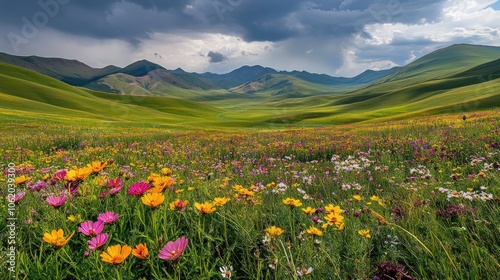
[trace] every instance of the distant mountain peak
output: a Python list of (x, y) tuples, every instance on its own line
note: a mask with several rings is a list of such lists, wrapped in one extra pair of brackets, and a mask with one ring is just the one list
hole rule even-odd
[(165, 68), (159, 65), (149, 61), (145, 59), (143, 59), (135, 62), (125, 67), (121, 72), (125, 74), (138, 77), (147, 75), (150, 72), (159, 69), (166, 70)]

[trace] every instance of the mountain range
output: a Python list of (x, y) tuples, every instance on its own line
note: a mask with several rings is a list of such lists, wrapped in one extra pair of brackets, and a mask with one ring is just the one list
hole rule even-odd
[[(377, 119), (406, 117), (418, 114), (470, 111), (500, 106), (500, 47), (459, 44), (440, 49), (422, 57), (404, 66), (381, 71), (368, 70), (353, 78), (337, 77), (300, 71), (281, 71), (261, 66), (244, 66), (225, 74), (205, 73), (190, 73), (180, 69), (170, 70), (143, 59), (123, 68), (112, 66), (97, 69), (75, 60), (31, 56), (23, 57), (0, 53), (0, 108), (17, 112), (26, 111), (33, 113), (50, 112), (65, 116), (81, 112), (78, 117), (118, 121), (126, 121), (183, 123), (188, 122), (204, 126), (252, 126), (294, 124), (308, 125), (349, 123)], [(126, 115), (108, 113), (111, 107), (121, 112), (128, 111)]]

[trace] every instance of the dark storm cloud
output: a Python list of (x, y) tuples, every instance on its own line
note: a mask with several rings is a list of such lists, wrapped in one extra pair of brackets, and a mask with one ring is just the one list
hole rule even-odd
[(223, 61), (227, 59), (223, 54), (217, 52), (211, 51), (207, 54), (208, 59), (209, 58), (210, 63), (218, 63)]
[(140, 0), (114, 1), (90, 0), (84, 1), (74, 0), (0, 0), (0, 5), (7, 8), (0, 9), (0, 17), (3, 23), (21, 29), (24, 17), (31, 21), (34, 14), (47, 8), (58, 6), (57, 11), (51, 16), (47, 26), (71, 34), (100, 38), (116, 38), (132, 41), (147, 37), (153, 32), (180, 33), (191, 32), (216, 32), (237, 35), (248, 41), (279, 41), (298, 36), (322, 35), (343, 37), (362, 32), (365, 25), (371, 23), (417, 23), (432, 22), (440, 18), (441, 6), (445, 0), (377, 0), (373, 1), (357, 0), (332, 1), (328, 0), (273, 0)]

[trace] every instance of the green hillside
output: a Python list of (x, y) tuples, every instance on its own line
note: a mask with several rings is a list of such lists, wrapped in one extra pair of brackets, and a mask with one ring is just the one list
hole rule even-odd
[(137, 98), (93, 91), (86, 89), (76, 88), (51, 78), (29, 70), (14, 66), (0, 63), (0, 108), (4, 111), (10, 110), (19, 112), (21, 111), (33, 114), (53, 115), (55, 117), (62, 117), (78, 119), (85, 118), (97, 121), (107, 121), (166, 124), (173, 125), (181, 123), (198, 123), (203, 122), (205, 118), (214, 118), (220, 110), (208, 105), (175, 98), (167, 98), (155, 99), (151, 97), (142, 96)]
[(108, 66), (101, 69), (93, 68), (76, 60), (72, 60), (57, 58), (46, 58), (34, 56), (21, 57), (9, 55), (5, 53), (0, 53), (0, 62), (11, 64), (35, 71), (54, 78), (69, 84), (82, 86), (96, 79), (118, 71), (120, 68), (113, 66)]
[(383, 83), (400, 80), (406, 80), (407, 83), (414, 83), (434, 79), (438, 79), (462, 72), (466, 70), (484, 63), (500, 58), (500, 47), (483, 46), (463, 44), (458, 44), (443, 48), (435, 51), (418, 59), (403, 67), (398, 71), (380, 80), (379, 83)]
[[(96, 86), (106, 86), (116, 91), (116, 94), (75, 87), (36, 72), (8, 64), (0, 64), (0, 119), (22, 119), (28, 116), (45, 120), (51, 119), (59, 122), (110, 123), (114, 125), (157, 126), (176, 128), (193, 127), (229, 128), (244, 127), (281, 127), (293, 124), (302, 126), (336, 124), (404, 118), (420, 114), (459, 113), (498, 107), (500, 103), (500, 48), (468, 45), (454, 45), (427, 55), (406, 66), (382, 73), (368, 71), (357, 77), (365, 83), (349, 85), (331, 85), (308, 81), (303, 77), (281, 73), (268, 73), (254, 80), (228, 90), (210, 88), (214, 85), (208, 80), (159, 68), (143, 74), (139, 72), (152, 65), (146, 61), (140, 62), (128, 70), (142, 75), (136, 76), (122, 73), (112, 74), (100, 79)], [(269, 71), (261, 68), (242, 68), (253, 71)], [(307, 75), (311, 79), (323, 79), (323, 76)], [(367, 83), (379, 77), (383, 77), (374, 83)]]

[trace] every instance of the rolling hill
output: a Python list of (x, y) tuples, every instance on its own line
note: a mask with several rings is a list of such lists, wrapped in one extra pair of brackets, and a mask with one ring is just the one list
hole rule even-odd
[[(325, 75), (294, 71), (290, 72), (279, 72), (259, 66), (246, 66), (227, 74), (191, 74), (179, 69), (172, 71), (147, 61), (141, 61), (94, 80), (90, 85), (116, 91), (121, 94), (98, 91), (82, 87), (76, 87), (40, 73), (9, 64), (0, 63), (0, 119), (9, 114), (20, 118), (27, 114), (57, 121), (75, 119), (133, 125), (165, 125), (171, 127), (280, 127), (291, 124), (300, 125), (315, 125), (338, 124), (408, 117), (419, 114), (431, 114), (453, 112), (465, 112), (496, 107), (500, 106), (500, 47), (465, 45), (454, 45), (426, 55), (405, 66), (383, 71), (367, 71), (353, 78), (336, 78)], [(87, 73), (87, 77), (95, 77), (100, 70), (90, 70), (79, 62), (62, 60), (52, 73), (65, 69), (65, 73)], [(242, 83), (228, 89), (221, 87), (237, 80)], [(40, 69), (50, 69), (49, 64), (38, 63)]]

